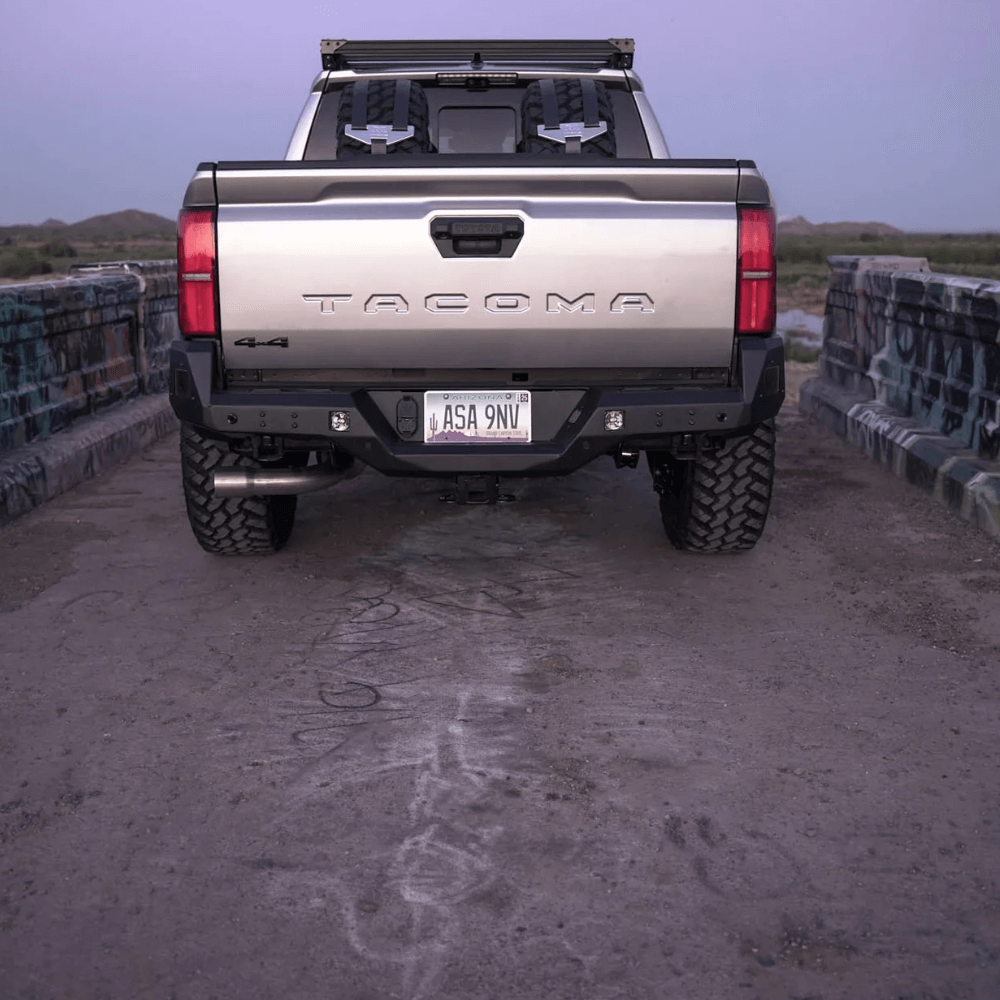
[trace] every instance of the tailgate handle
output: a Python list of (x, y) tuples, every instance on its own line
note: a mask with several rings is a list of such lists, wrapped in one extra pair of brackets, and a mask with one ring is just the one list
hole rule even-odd
[(461, 257), (512, 257), (523, 235), (524, 229), (523, 220), (517, 217), (461, 218), (438, 218), (431, 220), (430, 235), (441, 256), (448, 258)]

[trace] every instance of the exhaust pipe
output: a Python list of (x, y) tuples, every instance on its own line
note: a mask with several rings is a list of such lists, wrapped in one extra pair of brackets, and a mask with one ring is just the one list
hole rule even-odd
[(346, 469), (335, 471), (317, 467), (294, 469), (248, 469), (230, 468), (216, 471), (213, 476), (213, 489), (216, 495), (222, 497), (240, 497), (270, 495), (292, 495), (318, 491), (359, 475), (365, 469), (362, 463), (356, 462)]

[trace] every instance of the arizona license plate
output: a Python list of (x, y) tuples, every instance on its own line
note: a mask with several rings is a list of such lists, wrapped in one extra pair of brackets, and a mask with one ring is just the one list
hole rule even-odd
[(494, 391), (434, 391), (424, 393), (424, 443), (465, 443), (474, 444), (501, 443), (522, 444), (531, 442), (531, 392), (523, 390), (498, 390)]

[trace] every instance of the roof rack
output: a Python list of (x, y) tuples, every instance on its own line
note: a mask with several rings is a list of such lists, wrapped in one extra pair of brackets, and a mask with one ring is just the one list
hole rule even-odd
[(478, 69), (487, 63), (503, 65), (589, 64), (597, 68), (630, 69), (633, 63), (634, 40), (629, 38), (600, 40), (363, 40), (327, 39), (320, 41), (323, 70), (359, 69), (390, 64), (404, 65), (453, 63)]

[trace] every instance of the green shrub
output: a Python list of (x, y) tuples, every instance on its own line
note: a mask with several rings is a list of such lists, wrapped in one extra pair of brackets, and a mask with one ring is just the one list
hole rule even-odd
[(39, 274), (51, 273), (53, 269), (51, 262), (40, 257), (34, 250), (20, 247), (0, 254), (0, 277), (15, 278)]
[(778, 262), (787, 264), (824, 263), (829, 255), (894, 255), (926, 257), (941, 264), (993, 266), (1000, 264), (1000, 241), (995, 234), (909, 234), (882, 236), (864, 232), (855, 237), (836, 237), (779, 235), (777, 250)]
[(76, 249), (64, 238), (53, 238), (41, 246), (41, 253), (49, 257), (63, 258), (76, 257), (77, 253)]
[(777, 258), (778, 262), (795, 263), (825, 263), (827, 253), (830, 252), (826, 248), (807, 239), (797, 239), (785, 237), (777, 240)]
[(785, 343), (785, 360), (809, 363), (815, 362), (819, 357), (822, 349), (804, 343), (793, 337), (788, 337)]

